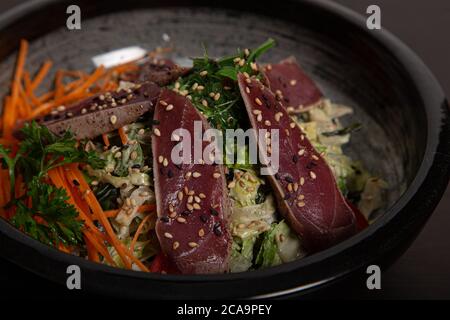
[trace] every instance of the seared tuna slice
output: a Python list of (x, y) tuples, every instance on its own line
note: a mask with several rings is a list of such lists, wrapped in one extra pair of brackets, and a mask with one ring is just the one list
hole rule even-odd
[(153, 111), (160, 92), (160, 87), (153, 83), (147, 82), (130, 89), (103, 93), (84, 100), (66, 108), (61, 107), (50, 114), (37, 120), (38, 123), (47, 126), (49, 130), (58, 135), (62, 134), (69, 130), (74, 133), (75, 139), (82, 139), (87, 138), (91, 139), (100, 135), (120, 128), (135, 121), (144, 114)]
[(139, 74), (139, 81), (151, 81), (156, 83), (161, 86), (165, 86), (170, 84), (176, 81), (180, 77), (186, 74), (190, 69), (182, 67), (167, 59), (162, 59), (160, 60), (156, 60), (149, 62), (145, 63), (140, 69)]
[[(268, 177), (275, 192), (279, 208), (282, 214), (302, 239), (306, 249), (310, 252), (321, 250), (331, 246), (355, 234), (356, 230), (355, 216), (343, 197), (338, 188), (331, 170), (323, 158), (313, 147), (297, 124), (290, 117), (285, 109), (270, 90), (254, 78), (247, 78), (240, 73), (238, 80), (241, 93), (245, 103), (252, 127), (258, 131), (262, 129), (272, 130), (277, 129), (279, 133), (279, 169), (277, 173)], [(266, 141), (258, 141), (260, 149), (264, 149), (263, 143), (272, 147), (272, 152), (276, 151), (267, 138)]]
[[(209, 127), (204, 117), (196, 110), (188, 99), (170, 90), (163, 89), (154, 113), (154, 137), (152, 143), (154, 162), (155, 194), (156, 192), (158, 219), (156, 230), (162, 250), (175, 264), (182, 274), (192, 274), (221, 273), (227, 272), (231, 246), (231, 239), (227, 223), (230, 212), (230, 207), (225, 179), (224, 169), (222, 165), (206, 164), (202, 159), (196, 159), (197, 165), (191, 160), (186, 164), (175, 164), (171, 159), (171, 154), (174, 146), (180, 143), (180, 137), (176, 134), (181, 129), (189, 131), (191, 135), (191, 155), (193, 160), (195, 140), (203, 137), (194, 136), (194, 121), (201, 121), (203, 133)], [(208, 142), (204, 141), (201, 145), (205, 148)]]
[(264, 74), (268, 85), (271, 90), (287, 109), (289, 113), (296, 113), (303, 112), (319, 104), (323, 98), (323, 94), (313, 81), (301, 68), (294, 57), (290, 57), (277, 64), (267, 65), (264, 68)]

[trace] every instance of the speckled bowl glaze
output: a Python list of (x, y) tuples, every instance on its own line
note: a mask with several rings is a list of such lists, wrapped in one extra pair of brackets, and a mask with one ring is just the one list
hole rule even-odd
[(277, 61), (290, 55), (295, 55), (327, 96), (335, 102), (352, 106), (356, 112), (345, 121), (360, 121), (364, 128), (354, 135), (346, 151), (354, 158), (361, 160), (368, 169), (385, 179), (389, 186), (385, 205), (378, 220), (366, 230), (336, 246), (298, 261), (268, 269), (238, 274), (181, 276), (148, 274), (111, 268), (65, 254), (37, 242), (23, 234), (4, 221), (0, 221), (0, 253), (6, 258), (31, 271), (56, 282), (65, 283), (67, 265), (76, 264), (82, 268), (84, 289), (114, 296), (149, 298), (227, 298), (270, 297), (286, 295), (294, 292), (304, 294), (341, 279), (373, 263), (387, 264), (402, 253), (421, 229), (440, 199), (449, 181), (450, 153), (449, 109), (443, 91), (430, 72), (414, 53), (386, 30), (368, 31), (362, 18), (330, 1), (288, 1), (282, 4), (268, 4), (257, 8), (228, 1), (209, 3), (174, 1), (129, 1), (117, 3), (113, 1), (78, 1), (82, 11), (82, 30), (70, 31), (65, 28), (67, 2), (54, 1), (32, 1), (0, 15), (0, 97), (7, 92), (19, 38), (31, 39), (28, 66), (33, 70), (46, 58), (52, 59), (58, 68), (92, 69), (92, 56), (114, 49), (135, 45), (148, 49), (170, 45), (175, 47), (172, 57), (177, 58), (201, 55), (203, 42), (211, 56), (227, 55), (239, 47), (255, 47), (269, 37), (276, 39), (278, 46), (263, 57), (265, 61)]

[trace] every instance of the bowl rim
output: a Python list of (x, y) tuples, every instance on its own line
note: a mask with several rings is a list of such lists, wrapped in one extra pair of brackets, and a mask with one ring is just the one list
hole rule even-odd
[[(427, 118), (427, 139), (422, 161), (413, 180), (405, 191), (395, 203), (387, 209), (385, 213), (368, 228), (354, 236), (330, 248), (299, 260), (266, 269), (230, 274), (198, 275), (163, 275), (126, 270), (95, 263), (73, 255), (67, 254), (39, 242), (24, 234), (2, 219), (0, 219), (0, 233), (19, 243), (36, 251), (52, 260), (64, 261), (67, 265), (76, 264), (84, 268), (126, 278), (137, 278), (141, 280), (157, 280), (163, 283), (168, 282), (196, 283), (201, 282), (222, 282), (240, 280), (253, 280), (262, 279), (275, 274), (286, 274), (305, 266), (313, 264), (339, 254), (345, 251), (384, 228), (413, 198), (421, 185), (425, 182), (434, 164), (434, 158), (440, 145), (438, 137), (442, 129), (440, 126), (443, 116), (439, 116), (439, 110), (431, 110), (427, 107), (425, 111)], [(298, 4), (300, 3), (317, 8), (351, 24), (353, 28), (363, 31), (366, 35), (379, 44), (395, 58), (411, 78), (425, 106), (432, 106), (436, 109), (442, 102), (445, 95), (442, 88), (428, 68), (414, 52), (395, 36), (385, 29), (370, 32), (365, 26), (365, 20), (363, 16), (339, 4), (330, 1), (320, 0), (299, 0), (291, 2)], [(33, 0), (16, 6), (0, 15), (0, 30), (18, 19), (49, 4), (60, 2), (60, 0)], [(268, 297), (278, 294), (283, 294), (317, 285), (317, 282), (269, 295), (265, 294), (257, 297)], [(353, 270), (348, 271), (322, 281), (328, 282), (345, 275)], [(433, 203), (429, 205), (429, 210), (434, 206), (441, 196), (435, 196)], [(440, 183), (444, 188), (448, 183), (448, 179)], [(445, 169), (448, 173), (450, 166), (450, 160)], [(25, 266), (20, 266), (30, 271), (36, 272)], [(448, 118), (448, 112), (444, 117)], [(447, 157), (450, 155), (447, 149)]]

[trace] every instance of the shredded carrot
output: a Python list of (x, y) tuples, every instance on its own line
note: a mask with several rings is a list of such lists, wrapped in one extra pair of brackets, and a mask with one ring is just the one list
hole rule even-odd
[(134, 248), (139, 237), (145, 225), (149, 220), (149, 219), (153, 217), (153, 214), (149, 214), (142, 220), (138, 227), (130, 245), (130, 251), (133, 252), (134, 252)]
[(31, 90), (35, 90), (41, 83), (48, 73), (53, 63), (49, 60), (48, 60), (46, 61), (45, 61), (41, 68), (33, 80), (30, 88)]
[(128, 143), (128, 137), (126, 133), (125, 134), (125, 129), (123, 127), (118, 129), (119, 134), (122, 144), (124, 145)]
[(17, 110), (16, 109), (19, 97), (20, 83), (24, 70), (25, 63), (28, 50), (28, 42), (25, 40), (21, 40), (20, 45), (18, 57), (13, 81), (11, 91), (11, 98), (9, 102), (5, 106), (3, 114), (3, 137), (12, 137), (12, 131), (15, 125), (16, 120)]
[(104, 143), (106, 147), (109, 147), (110, 146), (110, 142), (109, 138), (107, 134), (103, 134), (102, 137)]
[(123, 245), (118, 239), (107, 218), (104, 214), (103, 210), (98, 202), (89, 186), (84, 179), (84, 177), (79, 170), (76, 165), (71, 165), (69, 170), (67, 170), (67, 175), (73, 180), (77, 180), (80, 185), (80, 190), (84, 193), (86, 201), (93, 212), (99, 219), (111, 241), (113, 245), (123, 262), (125, 266), (129, 269), (131, 268), (131, 264), (128, 258)]

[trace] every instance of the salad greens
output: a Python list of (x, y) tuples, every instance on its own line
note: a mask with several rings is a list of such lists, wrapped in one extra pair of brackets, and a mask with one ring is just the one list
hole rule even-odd
[(270, 39), (254, 50), (241, 50), (235, 55), (217, 60), (210, 58), (205, 50), (204, 57), (193, 59), (193, 67), (189, 75), (181, 78), (172, 86), (173, 89), (190, 98), (194, 106), (204, 114), (213, 127), (224, 130), (230, 128), (236, 129), (243, 120), (242, 118), (244, 105), (236, 82), (238, 72), (245, 72), (251, 75), (259, 75), (259, 71), (256, 67), (255, 60), (275, 45), (274, 39)]
[[(11, 194), (14, 195), (16, 176), (16, 172), (21, 172), (28, 189), (26, 196), (19, 198), (13, 198), (7, 206), (14, 206), (18, 209), (11, 221), (14, 225), (36, 239), (50, 245), (57, 245), (61, 243), (68, 245), (72, 245), (80, 243), (82, 239), (81, 230), (83, 223), (77, 219), (78, 215), (74, 207), (67, 203), (68, 197), (65, 190), (56, 188), (46, 183), (46, 176), (49, 170), (69, 163), (85, 163), (95, 168), (103, 167), (104, 163), (94, 152), (88, 152), (77, 147), (77, 142), (69, 131), (61, 137), (57, 137), (46, 128), (33, 122), (24, 126), (21, 132), (23, 137), (15, 156), (11, 156), (11, 152), (0, 145), (0, 154), (9, 170), (11, 185)], [(27, 205), (27, 198), (31, 199), (31, 205)]]

